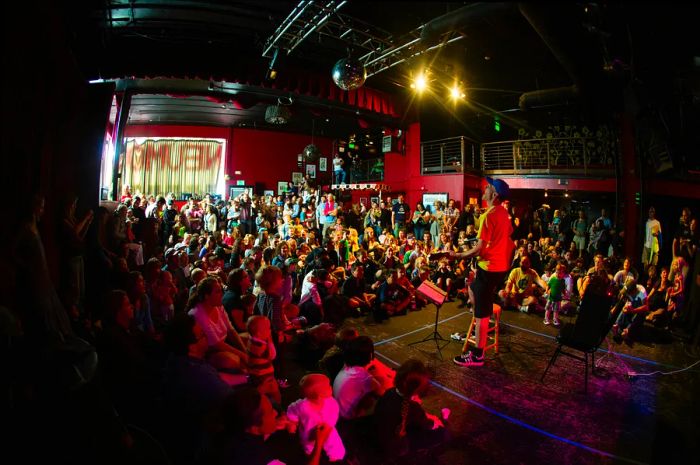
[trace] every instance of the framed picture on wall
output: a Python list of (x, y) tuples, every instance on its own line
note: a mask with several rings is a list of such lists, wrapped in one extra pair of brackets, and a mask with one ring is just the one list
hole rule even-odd
[(277, 184), (277, 194), (280, 195), (284, 195), (287, 190), (288, 181), (278, 181)]
[(319, 158), (319, 170), (320, 172), (324, 172), (327, 171), (327, 158), (321, 157), (323, 158)]
[(306, 175), (307, 173), (310, 177), (311, 178), (316, 178), (316, 165), (307, 165), (306, 168)]
[(369, 208), (369, 205), (367, 203), (367, 199), (366, 197), (362, 197), (359, 199), (359, 203), (362, 205), (365, 205), (366, 208)]
[[(379, 197), (372, 197), (371, 196), (370, 201), (372, 203), (376, 203), (378, 206), (380, 201), (379, 198)], [(371, 207), (371, 204), (368, 206), (369, 207)]]
[(264, 190), (263, 195), (266, 196), (274, 196), (275, 194), (273, 190)]
[(303, 173), (299, 172), (292, 172), (292, 181), (293, 183), (298, 185), (299, 184), (303, 181)]

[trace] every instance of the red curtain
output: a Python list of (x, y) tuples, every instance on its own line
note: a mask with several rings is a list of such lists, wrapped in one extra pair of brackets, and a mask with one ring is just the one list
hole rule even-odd
[(126, 150), (122, 172), (122, 185), (129, 184), (132, 192), (157, 195), (172, 192), (178, 195), (182, 193), (215, 193), (220, 171), (223, 143), (215, 140), (146, 139), (141, 144), (132, 139), (127, 141)]

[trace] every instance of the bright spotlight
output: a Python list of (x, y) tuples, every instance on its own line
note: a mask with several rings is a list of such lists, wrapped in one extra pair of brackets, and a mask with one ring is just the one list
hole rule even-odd
[(450, 93), (452, 99), (457, 100), (462, 99), (466, 96), (465, 95), (464, 91), (456, 84), (451, 88)]
[(411, 85), (411, 88), (416, 90), (419, 93), (424, 91), (427, 87), (427, 81), (425, 75), (422, 73), (416, 77)]

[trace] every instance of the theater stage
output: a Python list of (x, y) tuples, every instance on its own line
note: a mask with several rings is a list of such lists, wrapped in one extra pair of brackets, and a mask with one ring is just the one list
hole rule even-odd
[[(426, 408), (437, 414), (442, 406), (451, 409), (450, 426), (454, 439), (425, 462), (433, 464), (508, 464), (695, 463), (700, 453), (700, 403), (693, 399), (700, 391), (700, 366), (678, 374), (627, 379), (628, 369), (642, 374), (658, 370), (666, 372), (688, 366), (696, 360), (686, 353), (685, 343), (645, 328), (643, 340), (630, 347), (624, 344), (613, 344), (617, 357), (605, 357), (595, 375), (589, 378), (588, 394), (584, 393), (583, 363), (568, 357), (559, 357), (542, 384), (540, 378), (556, 346), (554, 340), (558, 329), (542, 325), (542, 315), (505, 311), (501, 318), (500, 354), (488, 353), (484, 367), (464, 368), (454, 365), (451, 359), (461, 349), (461, 343), (452, 340), (442, 351), (445, 360), (437, 358), (434, 341), (408, 346), (432, 331), (436, 307), (430, 305), (424, 309), (391, 319), (381, 324), (367, 324), (363, 318), (346, 320), (346, 325), (353, 325), (374, 340), (377, 357), (394, 368), (410, 357), (422, 359), (435, 370), (434, 384), (424, 402)], [(452, 333), (466, 330), (472, 315), (454, 303), (445, 303), (440, 312), (439, 333), (448, 340)], [(562, 321), (573, 321), (574, 317), (563, 316)]]

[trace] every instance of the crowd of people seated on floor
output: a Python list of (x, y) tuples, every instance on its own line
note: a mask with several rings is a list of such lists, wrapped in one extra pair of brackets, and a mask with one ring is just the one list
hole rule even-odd
[[(161, 439), (172, 458), (183, 463), (266, 463), (295, 449), (287, 442), (274, 446), (281, 433), (265, 440), (272, 432), (283, 429), (296, 435), (301, 460), (314, 464), (323, 457), (336, 462), (372, 443), (384, 458), (428, 447), (445, 439), (445, 415), (441, 418), (423, 411), (419, 397), (428, 384), (429, 373), (419, 361), (408, 361), (395, 372), (373, 358), (372, 340), (347, 328), (354, 317), (372, 324), (422, 308), (429, 302), (415, 290), (428, 278), (467, 306), (465, 289), (473, 275), (473, 263), (452, 260), (453, 253), (471, 248), (478, 231), (481, 210), (471, 204), (460, 210), (453, 204), (409, 207), (401, 196), (369, 205), (343, 205), (332, 196), (307, 189), (283, 197), (258, 197), (246, 192), (226, 203), (192, 199), (178, 211), (171, 195), (160, 197), (125, 194), (113, 213), (102, 207), (78, 219), (76, 198), (67, 202), (62, 227), (63, 279), (54, 287), (48, 273), (37, 226), (43, 211), (43, 198), (36, 197), (17, 246), (18, 283), (28, 299), (18, 316), (41, 358), (53, 350), (71, 350), (70, 364), (84, 381), (91, 379), (82, 356), (95, 346), (99, 358), (97, 380), (107, 393), (108, 402), (127, 422), (144, 426)], [(629, 302), (617, 322), (615, 333), (627, 338), (647, 318), (666, 326), (675, 318), (692, 328), (697, 317), (683, 307), (689, 265), (697, 258), (697, 221), (684, 209), (674, 241), (672, 265), (657, 272), (660, 227), (652, 222), (646, 261), (638, 274), (632, 259), (620, 258), (618, 236), (605, 212), (589, 226), (582, 211), (574, 222), (562, 208), (549, 218), (546, 211), (533, 212), (532, 221), (518, 218), (507, 203), (515, 227), (516, 252), (512, 270), (499, 293), (504, 305), (528, 312), (545, 311), (544, 323), (559, 325), (559, 312), (573, 312), (593, 273), (619, 284)], [(293, 379), (288, 360), (303, 360), (315, 374)], [(291, 384), (298, 385), (303, 398), (284, 406), (282, 395)]]

